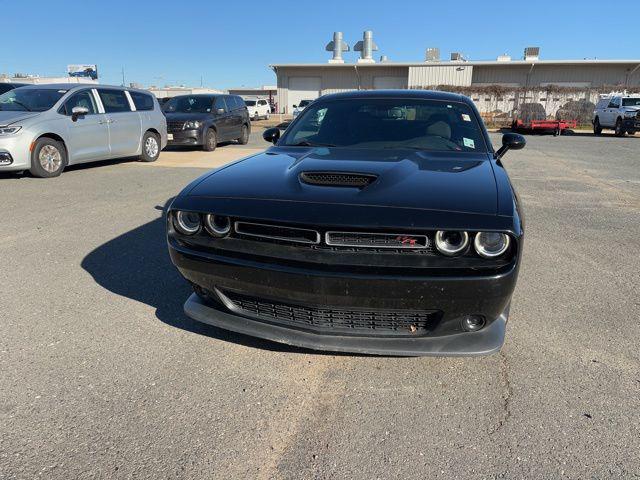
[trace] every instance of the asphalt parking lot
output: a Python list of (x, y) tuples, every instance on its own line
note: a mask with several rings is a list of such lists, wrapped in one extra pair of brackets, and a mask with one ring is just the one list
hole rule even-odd
[(265, 147), (257, 127), (248, 146), (228, 145), (210, 153), (179, 149), (165, 152), (154, 165), (120, 160), (72, 168), (56, 179), (45, 180), (7, 175), (0, 177), (0, 199), (4, 210), (0, 242), (2, 265), (0, 359), (0, 479), (61, 478), (379, 479), (526, 478), (640, 478), (640, 357), (637, 334), (640, 321), (640, 137), (529, 136), (526, 150), (508, 153), (504, 160), (524, 205), (526, 220), (525, 253), (502, 353), (484, 358), (388, 358), (311, 353), (238, 335), (193, 322), (181, 310), (190, 290), (171, 265), (166, 251), (162, 210), (184, 185), (209, 169)]

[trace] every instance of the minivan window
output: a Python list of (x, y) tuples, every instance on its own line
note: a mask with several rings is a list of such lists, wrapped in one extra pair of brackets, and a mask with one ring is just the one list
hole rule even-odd
[(98, 113), (96, 105), (94, 100), (93, 95), (90, 90), (84, 90), (73, 95), (66, 101), (64, 107), (66, 115), (70, 116), (74, 107), (82, 107), (87, 108), (90, 114), (94, 114)]
[(66, 94), (68, 90), (60, 89), (62, 90), (43, 88), (17, 88), (0, 95), (0, 110), (19, 111), (25, 111), (42, 112), (50, 109)]
[(220, 96), (219, 96), (215, 98), (214, 108), (217, 112), (218, 109), (222, 109), (226, 111), (229, 111), (225, 103), (224, 97)]
[(153, 98), (150, 94), (146, 94), (141, 92), (129, 91), (130, 95), (134, 103), (135, 107), (137, 111), (149, 111), (154, 109), (154, 102)]
[(128, 100), (123, 90), (97, 89), (106, 113), (130, 112), (131, 110)]
[(164, 112), (171, 113), (210, 113), (212, 106), (212, 97), (207, 95), (186, 95), (182, 96), (173, 97), (164, 104), (163, 108)]

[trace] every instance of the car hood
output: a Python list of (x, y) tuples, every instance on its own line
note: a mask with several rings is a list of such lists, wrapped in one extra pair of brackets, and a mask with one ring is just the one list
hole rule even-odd
[[(395, 150), (324, 148), (273, 147), (267, 151), (222, 168), (198, 183), (187, 192), (188, 197), (206, 197), (269, 200), (310, 203), (389, 207), (489, 215), (497, 215), (497, 188), (489, 154)], [(374, 182), (363, 188), (310, 185), (301, 181), (300, 176), (304, 172), (356, 172), (377, 176)]]
[(201, 121), (211, 117), (211, 113), (182, 113), (175, 112), (171, 113), (164, 113), (167, 120), (170, 121)]
[(42, 112), (11, 111), (0, 110), (0, 126), (4, 126), (30, 118), (36, 116)]

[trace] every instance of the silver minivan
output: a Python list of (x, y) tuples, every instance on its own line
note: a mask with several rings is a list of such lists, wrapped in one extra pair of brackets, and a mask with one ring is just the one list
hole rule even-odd
[(141, 161), (151, 162), (156, 160), (167, 142), (166, 120), (154, 95), (147, 91), (93, 84), (48, 84), (20, 87), (0, 95), (0, 172), (29, 170), (33, 176), (46, 178), (60, 175), (66, 166), (100, 160), (127, 157), (138, 157)]

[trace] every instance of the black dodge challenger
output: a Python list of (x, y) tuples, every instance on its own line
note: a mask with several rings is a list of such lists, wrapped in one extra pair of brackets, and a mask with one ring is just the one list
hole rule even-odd
[(281, 135), (277, 128), (264, 131), (264, 139), (274, 144), (269, 149), (206, 174), (188, 185), (173, 201), (167, 213), (168, 244), (172, 261), (195, 290), (184, 306), (187, 314), (196, 320), (241, 333), (298, 346), (321, 350), (400, 355), (486, 355), (501, 349), (523, 247), (523, 222), (518, 199), (500, 159), (508, 149), (521, 149), (526, 141), (517, 134), (504, 134), (501, 148), (495, 152), (478, 112), (469, 98), (455, 94), (424, 91), (360, 91), (323, 96), (311, 104)]

